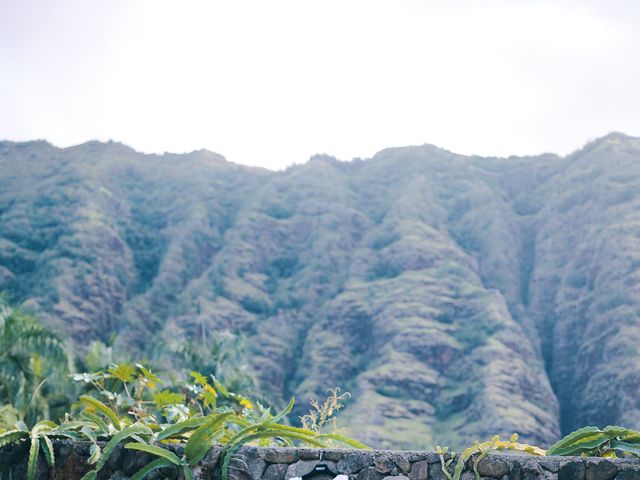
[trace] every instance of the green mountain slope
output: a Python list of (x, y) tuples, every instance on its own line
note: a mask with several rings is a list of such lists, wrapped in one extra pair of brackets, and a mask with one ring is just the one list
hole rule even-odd
[(238, 166), (206, 150), (184, 155), (142, 155), (121, 144), (93, 142), (62, 150), (43, 142), (0, 142), (0, 287), (18, 301), (37, 310), (45, 322), (67, 333), (81, 350), (93, 339), (116, 337), (116, 348), (132, 353), (178, 338), (202, 338), (223, 328), (244, 333), (248, 339), (248, 358), (265, 392), (275, 399), (321, 397), (329, 386), (339, 386), (354, 393), (342, 419), (364, 440), (378, 447), (427, 447), (438, 443), (459, 446), (486, 435), (519, 432), (526, 441), (549, 445), (562, 431), (586, 424), (622, 423), (640, 428), (638, 404), (640, 309), (640, 140), (612, 133), (568, 157), (486, 158), (461, 156), (429, 145), (385, 150), (366, 161), (340, 162), (324, 155), (281, 172)]

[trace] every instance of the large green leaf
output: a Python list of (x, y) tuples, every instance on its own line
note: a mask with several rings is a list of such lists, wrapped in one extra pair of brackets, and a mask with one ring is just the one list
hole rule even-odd
[(36, 423), (32, 429), (32, 433), (34, 431), (38, 432), (47, 431), (51, 431), (58, 427), (57, 426), (54, 422), (53, 422), (49, 420), (42, 420), (37, 423)]
[(603, 433), (600, 429), (594, 426), (588, 426), (575, 431), (564, 437), (559, 441), (550, 447), (547, 451), (547, 456), (558, 455), (568, 455), (574, 450), (576, 445), (582, 442), (588, 442), (592, 440)]
[(271, 424), (268, 429), (274, 429), (291, 432), (296, 433), (303, 435), (307, 435), (311, 437), (315, 437), (319, 435), (317, 432), (305, 428), (295, 427), (279, 424)]
[(222, 427), (226, 419), (230, 417), (233, 413), (230, 412), (222, 414), (209, 416), (209, 420), (194, 431), (187, 442), (184, 452), (189, 464), (193, 465), (199, 462), (205, 455), (215, 442), (217, 438), (222, 432)]
[(17, 443), (24, 439), (29, 438), (29, 433), (25, 431), (19, 430), (11, 430), (0, 434), (0, 448), (6, 445)]
[(81, 480), (96, 480), (97, 478), (97, 473), (95, 470), (91, 470), (93, 471), (88, 472), (83, 476)]
[(196, 417), (174, 424), (168, 427), (157, 434), (156, 438), (160, 441), (180, 434), (188, 430), (197, 428), (201, 426), (209, 421), (208, 417)]
[(179, 466), (181, 463), (180, 459), (172, 452), (163, 448), (157, 446), (139, 443), (127, 443), (124, 448), (128, 449), (141, 451), (146, 452), (165, 459), (166, 460), (177, 466)]
[(127, 438), (137, 435), (151, 435), (152, 433), (150, 429), (145, 425), (137, 423), (124, 429), (113, 436), (108, 442), (104, 448), (101, 456), (96, 464), (96, 471), (99, 471), (105, 464), (116, 445)]
[(629, 433), (633, 433), (635, 431), (619, 426), (614, 426), (610, 425), (601, 430), (606, 434), (613, 436), (611, 437), (616, 437), (616, 436), (620, 437), (624, 436)]
[(57, 429), (55, 432), (50, 435), (51, 436), (55, 438), (59, 437), (63, 437), (78, 441), (81, 441), (86, 439), (78, 432), (65, 430), (61, 430)]
[(183, 472), (185, 479), (186, 480), (195, 480), (194, 477), (193, 473), (190, 467), (186, 465), (184, 466), (183, 467)]
[[(39, 422), (31, 429), (30, 436), (31, 441), (27, 469), (27, 480), (34, 480), (37, 468), (40, 445), (40, 438), (44, 437), (43, 432), (50, 432), (57, 426), (52, 422), (47, 420), (43, 420)], [(51, 454), (51, 461), (53, 461), (53, 448)]]
[(262, 425), (270, 425), (278, 422), (288, 415), (292, 410), (295, 403), (295, 397), (291, 397), (290, 401), (286, 407), (281, 412), (274, 416), (264, 421)]
[(617, 437), (625, 442), (630, 443), (640, 443), (640, 431), (633, 430), (618, 426), (608, 426), (604, 428), (603, 432), (609, 434), (613, 437)]
[(55, 457), (53, 445), (51, 439), (46, 435), (41, 435), (41, 444), (44, 454), (46, 461), (52, 468), (55, 462)]
[(296, 400), (292, 398), (287, 406), (280, 413), (261, 422), (248, 425), (231, 438), (228, 443), (229, 446), (233, 445), (240, 440), (253, 432), (263, 430), (269, 428), (290, 413)]
[(633, 443), (629, 443), (627, 442), (615, 440), (611, 442), (610, 447), (611, 449), (623, 452), (627, 454), (631, 454), (635, 456), (640, 456), (640, 445)]
[(84, 421), (64, 421), (60, 425), (56, 427), (56, 430), (66, 430), (64, 431), (73, 430), (77, 430), (81, 429), (86, 426), (91, 427), (96, 427), (92, 422)]
[(37, 437), (37, 433), (31, 435), (31, 443), (29, 453), (27, 469), (27, 480), (34, 480), (36, 472), (38, 461), (39, 449), (40, 443)]
[(85, 404), (92, 407), (107, 417), (112, 423), (117, 430), (121, 430), (121, 426), (120, 421), (118, 417), (114, 411), (102, 402), (96, 398), (86, 395), (80, 396), (80, 401)]
[(87, 419), (91, 422), (95, 424), (101, 432), (105, 435), (109, 435), (109, 427), (101, 418), (94, 414), (85, 410), (82, 414), (82, 417)]
[(599, 433), (591, 437), (588, 437), (571, 445), (566, 446), (564, 449), (560, 449), (555, 455), (563, 455), (567, 456), (580, 454), (584, 453), (589, 454), (595, 449), (603, 445), (611, 440), (610, 436), (603, 433)]
[(80, 435), (81, 434), (87, 439), (94, 443), (97, 443), (97, 434), (92, 428), (84, 426), (80, 431)]

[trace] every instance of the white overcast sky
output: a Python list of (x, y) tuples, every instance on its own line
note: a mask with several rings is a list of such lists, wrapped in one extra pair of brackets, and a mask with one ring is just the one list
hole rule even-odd
[(531, 1), (307, 0), (200, 0), (0, 0), (0, 139), (15, 140), (45, 139), (61, 147), (96, 139), (121, 141), (143, 152), (182, 152), (205, 148), (217, 152), (234, 162), (276, 168), (306, 161), (314, 153), (327, 153), (342, 159), (368, 157), (384, 147), (431, 143), (460, 153), (488, 155), (533, 154), (548, 151), (566, 154), (593, 138), (614, 130), (640, 136), (640, 1)]

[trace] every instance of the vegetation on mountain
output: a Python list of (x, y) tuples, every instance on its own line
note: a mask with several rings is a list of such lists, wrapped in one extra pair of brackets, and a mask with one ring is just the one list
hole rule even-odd
[[(343, 423), (373, 447), (429, 448), (440, 442), (462, 449), (470, 438), (506, 437), (516, 430), (527, 443), (549, 446), (562, 434), (584, 425), (622, 424), (640, 429), (640, 402), (638, 398), (640, 247), (640, 140), (613, 133), (568, 156), (488, 158), (462, 156), (429, 145), (384, 150), (367, 161), (340, 162), (323, 155), (279, 173), (235, 165), (208, 151), (179, 155), (144, 155), (120, 144), (92, 142), (63, 150), (44, 142), (0, 143), (0, 287), (16, 303), (37, 313), (47, 326), (68, 336), (78, 361), (145, 359), (178, 379), (197, 357), (198, 368), (220, 378), (236, 376), (239, 386), (253, 375), (255, 395), (283, 408), (289, 398), (321, 398), (329, 385), (353, 392), (342, 413)], [(227, 351), (237, 351), (229, 372), (215, 372), (205, 364), (228, 331)], [(294, 417), (302, 416), (310, 406), (302, 401), (293, 408)]]

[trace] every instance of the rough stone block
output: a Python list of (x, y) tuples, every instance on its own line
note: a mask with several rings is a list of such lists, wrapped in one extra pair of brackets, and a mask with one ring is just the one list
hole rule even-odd
[(577, 462), (571, 462), (564, 465), (559, 469), (558, 474), (558, 480), (581, 480), (585, 479), (586, 467), (585, 463), (582, 461)]
[(408, 475), (410, 471), (411, 467), (411, 463), (406, 457), (402, 456), (398, 456), (395, 460), (396, 465), (398, 466), (404, 475)]
[(590, 460), (587, 461), (586, 470), (586, 480), (611, 480), (615, 478), (619, 471), (618, 467), (613, 464), (613, 462), (606, 460)]
[(412, 464), (409, 475), (410, 480), (428, 480), (428, 462), (424, 461), (418, 461)]
[(387, 474), (391, 472), (396, 466), (395, 462), (393, 461), (387, 453), (382, 453), (375, 456), (373, 460), (375, 468), (379, 473), (383, 474)]
[(240, 453), (236, 453), (231, 459), (228, 470), (230, 480), (252, 480), (261, 478), (266, 468), (266, 462), (259, 456), (254, 455), (253, 452), (247, 451), (243, 451)]
[(265, 451), (264, 456), (265, 461), (272, 463), (292, 463), (298, 460), (298, 456), (294, 449), (288, 449), (270, 448)]
[(431, 464), (430, 463), (428, 473), (429, 471), (429, 479), (432, 480), (448, 480), (447, 478), (443, 472), (440, 464), (439, 463), (437, 464)]
[(220, 448), (211, 448), (207, 453), (202, 461), (202, 465), (209, 469), (219, 468), (219, 462), (221, 454), (222, 453)]
[(634, 470), (624, 470), (622, 471), (621, 471), (616, 475), (615, 480), (640, 480), (640, 471)]
[(281, 464), (273, 464), (268, 466), (265, 471), (262, 477), (263, 480), (284, 480), (288, 468), (288, 464), (283, 463)]
[(363, 453), (350, 453), (343, 457), (337, 464), (337, 472), (344, 474), (349, 474), (357, 472), (364, 468), (373, 465), (373, 459), (371, 454)]
[(490, 477), (499, 479), (506, 475), (508, 475), (510, 471), (510, 468), (508, 464), (497, 456), (486, 456), (478, 462), (477, 470), (480, 475), (484, 477)]
[(357, 476), (357, 480), (381, 480), (382, 476), (381, 474), (376, 471), (375, 467), (367, 467), (362, 470), (361, 470)]
[(298, 458), (301, 460), (308, 460), (319, 459), (320, 455), (320, 450), (316, 449), (302, 448), (298, 450)]

